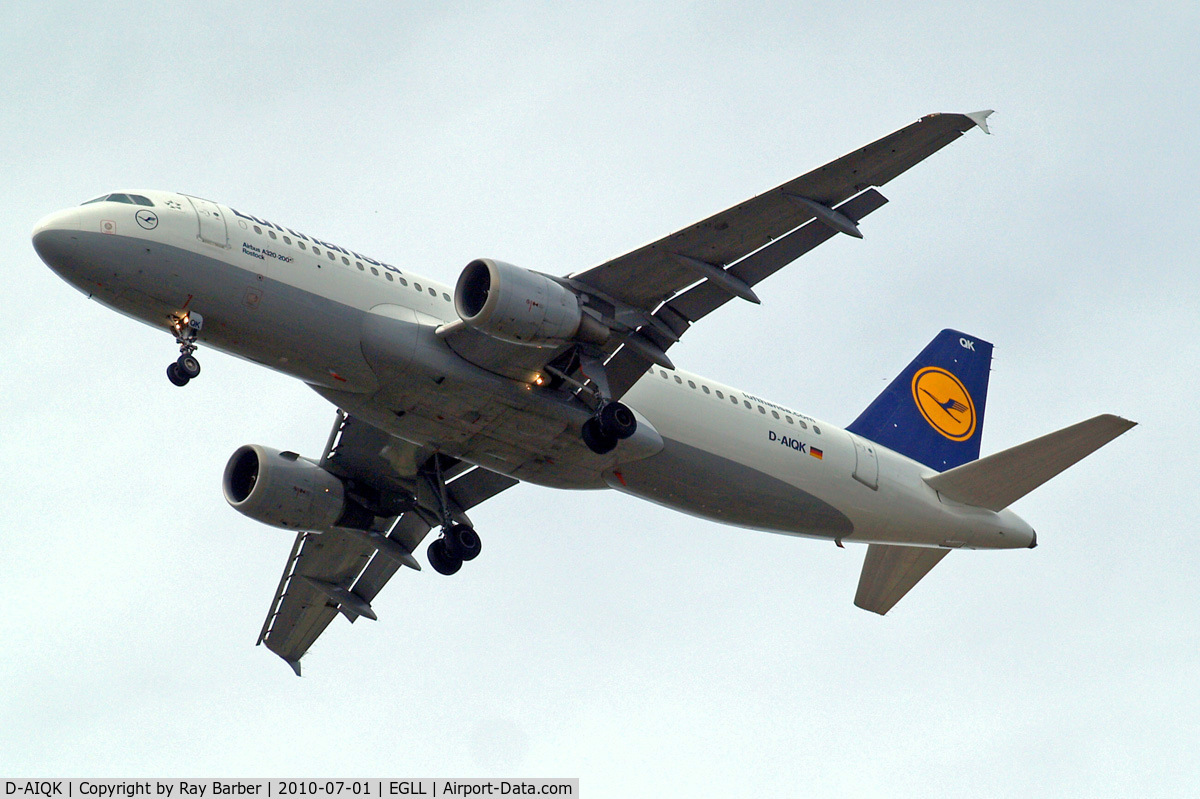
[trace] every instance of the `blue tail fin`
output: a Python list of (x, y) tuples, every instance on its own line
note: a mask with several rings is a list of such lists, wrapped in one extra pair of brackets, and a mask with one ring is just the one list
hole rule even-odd
[(943, 472), (977, 459), (979, 455), (992, 351), (992, 344), (953, 330), (943, 330), (888, 387), (847, 429), (851, 432)]

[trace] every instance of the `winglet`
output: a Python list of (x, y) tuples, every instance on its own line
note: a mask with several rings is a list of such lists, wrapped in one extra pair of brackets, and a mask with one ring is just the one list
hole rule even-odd
[(969, 119), (985, 132), (983, 133), (991, 135), (986, 121), (988, 117), (994, 113), (994, 110), (983, 110), (979, 111), (963, 114)]
[(297, 677), (303, 676), (301, 674), (301, 669), (300, 660), (298, 659), (291, 660), (284, 658), (285, 662), (292, 668)]

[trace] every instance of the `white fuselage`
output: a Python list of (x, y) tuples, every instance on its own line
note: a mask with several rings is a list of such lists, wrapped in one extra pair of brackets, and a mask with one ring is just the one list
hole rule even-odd
[(200, 342), (299, 378), (338, 406), (399, 438), (523, 480), (560, 488), (614, 488), (702, 517), (755, 529), (849, 541), (971, 548), (1030, 547), (1033, 531), (1011, 511), (995, 512), (946, 502), (921, 479), (934, 470), (839, 428), (695, 374), (653, 367), (621, 400), (639, 414), (639, 433), (607, 455), (595, 455), (581, 442), (579, 430), (589, 411), (564, 393), (495, 374), (458, 356), (434, 331), (457, 318), (451, 287), (220, 205), (179, 194), (142, 191), (152, 206), (102, 200), (47, 216), (33, 233), (38, 254), (63, 278), (95, 300), (164, 331), (187, 310), (204, 315)]

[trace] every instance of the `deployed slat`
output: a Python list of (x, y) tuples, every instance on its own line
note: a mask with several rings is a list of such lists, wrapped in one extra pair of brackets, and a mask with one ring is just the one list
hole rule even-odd
[(675, 256), (682, 255), (715, 265), (729, 265), (815, 217), (812, 211), (786, 196), (796, 195), (831, 208), (871, 186), (881, 186), (973, 128), (981, 117), (961, 114), (933, 114), (830, 163), (684, 229), (572, 277), (630, 305), (650, 310), (695, 281), (695, 272), (678, 262)]
[[(282, 657), (299, 675), (301, 658), (344, 605), (351, 620), (360, 616), (374, 617), (369, 604), (401, 565), (394, 556), (379, 552), (368, 536), (355, 531), (298, 534), (258, 641)], [(381, 453), (394, 450), (424, 463), (425, 454), (340, 411), (320, 464), (333, 473), (384, 493), (411, 489), (413, 481), (396, 472), (392, 462)], [(442, 473), (450, 482), (446, 490), (451, 506), (464, 511), (516, 484), (518, 480), (442, 456)], [(430, 531), (430, 525), (414, 510), (389, 519), (379, 519), (376, 528), (388, 531), (389, 540), (411, 554)]]
[[(811, 221), (798, 229), (778, 239), (730, 267), (728, 272), (752, 287), (835, 235), (836, 231), (818, 221)], [(657, 317), (681, 335), (685, 326), (700, 319), (733, 299), (729, 292), (709, 281), (703, 281), (672, 299), (656, 312)], [(607, 362), (609, 384), (614, 398), (620, 398), (654, 363), (642, 353), (631, 347), (622, 347)], [(887, 200), (879, 191), (869, 189), (841, 205), (836, 210), (856, 222), (886, 204)], [(658, 341), (665, 349), (672, 343), (659, 337)]]
[(309, 577), (337, 585), (351, 585), (370, 560), (376, 549), (364, 544), (361, 538), (335, 532), (317, 534), (301, 533), (301, 547), (288, 580), (277, 595), (269, 630), (260, 641), (299, 671), (298, 661), (338, 612), (336, 604), (299, 577)]
[[(812, 221), (755, 252), (730, 267), (729, 272), (749, 285), (754, 286), (835, 235), (837, 231), (817, 221)], [(729, 294), (704, 281), (668, 302), (667, 306), (693, 323), (730, 300)], [(887, 199), (879, 192), (871, 188), (835, 209), (856, 222), (886, 204)]]
[(946, 549), (870, 544), (868, 548), (861, 573), (854, 604), (859, 607), (882, 615), (886, 613), (950, 551)]
[[(621, 326), (602, 349), (612, 375), (610, 398), (619, 399), (653, 362), (671, 368), (665, 352), (690, 325), (734, 297), (758, 300), (750, 287), (841, 231), (860, 236), (856, 222), (887, 201), (870, 186), (882, 185), (979, 124), (982, 128), (989, 111), (970, 114), (933, 114), (828, 164), (700, 222), (588, 270), (571, 275), (570, 286), (589, 295), (592, 309), (605, 313), (616, 310), (622, 324), (641, 329), (636, 334)], [(501, 341), (466, 327), (447, 334), (444, 339), (461, 357), (489, 371), (517, 380), (528, 380), (568, 349), (569, 345), (543, 349)], [(655, 313), (651, 325), (630, 320), (629, 309)]]

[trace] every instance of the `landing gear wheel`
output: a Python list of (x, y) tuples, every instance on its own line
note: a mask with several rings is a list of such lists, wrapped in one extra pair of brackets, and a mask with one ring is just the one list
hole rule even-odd
[(599, 420), (595, 416), (583, 424), (581, 432), (584, 443), (595, 453), (600, 455), (606, 454), (614, 449), (618, 442), (616, 437), (607, 434), (602, 430)]
[(192, 354), (183, 354), (176, 360), (177, 371), (187, 379), (191, 379), (196, 377), (200, 374), (201, 368), (198, 360)]
[(460, 524), (454, 524), (445, 529), (443, 540), (449, 553), (462, 561), (469, 561), (475, 559), (481, 552), (481, 541), (478, 535), (471, 527)]
[(461, 568), (463, 561), (450, 552), (445, 538), (438, 538), (429, 545), (427, 552), (427, 557), (431, 567), (440, 574), (451, 575), (457, 572)]
[(167, 368), (167, 375), (170, 381), (175, 385), (181, 387), (187, 385), (190, 379), (189, 377), (181, 372), (177, 363), (171, 363)]
[(597, 416), (600, 428), (606, 435), (619, 440), (626, 439), (633, 435), (637, 428), (637, 421), (631, 409), (619, 402), (608, 402), (600, 410)]

